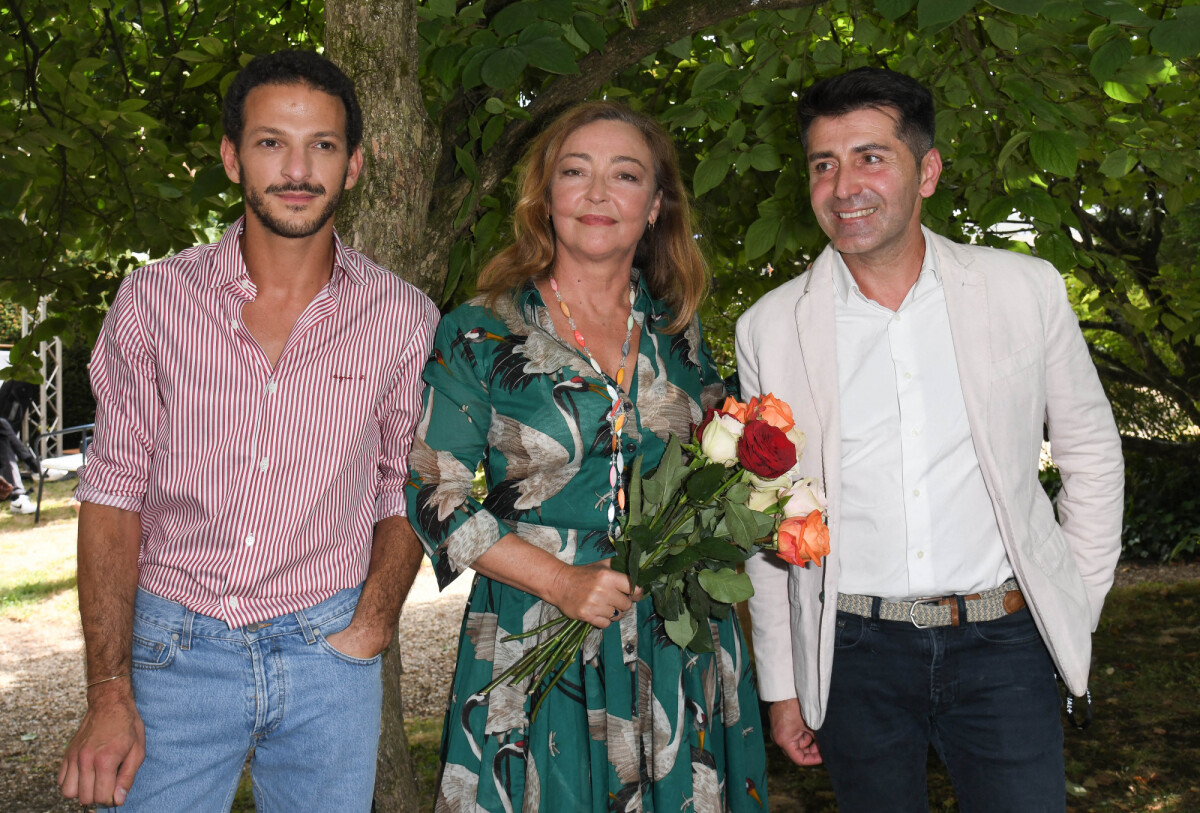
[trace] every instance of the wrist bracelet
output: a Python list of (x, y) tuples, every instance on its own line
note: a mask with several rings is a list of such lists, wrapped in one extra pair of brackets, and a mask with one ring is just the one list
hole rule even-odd
[(131, 677), (131, 673), (127, 672), (128, 673), (122, 673), (109, 677), (88, 683), (85, 688), (85, 691), (97, 685), (125, 677)]

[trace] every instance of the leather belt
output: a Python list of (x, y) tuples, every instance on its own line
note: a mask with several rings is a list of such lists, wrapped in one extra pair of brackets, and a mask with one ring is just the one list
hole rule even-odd
[[(839, 594), (837, 600), (837, 610), (868, 618), (874, 617), (874, 604), (879, 603), (879, 618), (883, 620), (909, 622), (918, 628), (951, 626), (995, 620), (1024, 608), (1026, 603), (1015, 579), (1009, 579), (997, 588), (970, 595), (921, 598), (907, 601), (893, 602), (865, 595)], [(960, 598), (965, 609), (965, 622), (960, 613)]]

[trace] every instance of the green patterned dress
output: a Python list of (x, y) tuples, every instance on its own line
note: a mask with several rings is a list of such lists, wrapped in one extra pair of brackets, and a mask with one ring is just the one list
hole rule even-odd
[[(530, 721), (539, 694), (526, 695), (527, 685), (501, 686), (485, 697), (478, 692), (537, 640), (503, 641), (559, 615), (557, 609), (522, 590), (479, 576), (470, 594), (444, 730), (436, 811), (581, 811), (738, 812), (767, 810), (764, 743), (753, 672), (735, 615), (709, 621), (717, 652), (703, 655), (681, 650), (668, 639), (649, 599), (604, 632), (597, 630)], [(530, 282), (513, 298), (502, 298), (493, 312), (478, 298), (443, 317), (425, 373), (425, 402), (410, 458), (409, 515), (434, 565), (442, 588), (508, 531), (572, 564), (588, 564), (614, 554), (607, 535), (611, 433), (605, 415), (612, 405), (601, 380), (581, 354), (559, 341), (538, 289)], [(670, 434), (684, 434), (723, 396), (723, 385), (701, 338), (698, 321), (676, 336), (659, 331), (671, 316), (639, 280), (634, 316), (641, 328), (640, 349), (630, 383), (631, 410), (622, 439), (625, 466), (642, 453), (646, 470), (657, 464)], [(472, 475), (482, 459), (489, 493), (482, 503), (471, 497)]]

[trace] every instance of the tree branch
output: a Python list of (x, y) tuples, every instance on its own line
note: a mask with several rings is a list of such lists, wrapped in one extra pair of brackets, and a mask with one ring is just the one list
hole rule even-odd
[(1144, 438), (1125, 435), (1121, 435), (1122, 446), (1124, 451), (1137, 453), (1149, 456), (1196, 463), (1200, 461), (1200, 442), (1183, 443), (1156, 438)]
[[(578, 61), (578, 73), (560, 76), (541, 90), (525, 110), (530, 120), (514, 120), (509, 123), (493, 148), (478, 161), (479, 183), (474, 189), (470, 180), (460, 175), (451, 180), (442, 177), (433, 203), (430, 222), (451, 224), (466, 197), (473, 193), (480, 197), (493, 193), (520, 158), (529, 141), (557, 115), (575, 103), (592, 95), (621, 71), (668, 45), (705, 28), (748, 13), (821, 6), (829, 0), (676, 0), (646, 11), (639, 19), (638, 26), (615, 34), (600, 50), (591, 52)], [(468, 217), (460, 227), (440, 230), (437, 238), (448, 247), (473, 224)], [(447, 148), (443, 160), (450, 161), (453, 156), (447, 126), (443, 124), (443, 135)], [(454, 116), (450, 107), (461, 107), (469, 91), (464, 91), (447, 110), (445, 116)]]

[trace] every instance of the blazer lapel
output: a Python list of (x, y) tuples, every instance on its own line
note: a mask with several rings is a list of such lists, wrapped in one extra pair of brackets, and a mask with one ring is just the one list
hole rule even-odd
[(927, 238), (937, 252), (956, 360), (968, 419), (977, 452), (986, 472), (991, 462), (990, 452), (987, 448), (988, 406), (990, 402), (991, 358), (988, 294), (985, 276), (979, 269), (973, 267), (971, 254), (955, 251), (953, 243), (927, 232)]
[(814, 266), (805, 290), (797, 302), (795, 312), (799, 346), (812, 395), (824, 434), (831, 425), (839, 422), (838, 378), (836, 360), (836, 334), (833, 281), (831, 264), (823, 253)]
[[(806, 383), (816, 411), (820, 429), (819, 444), (810, 439), (807, 448), (815, 452), (819, 447), (822, 485), (828, 502), (832, 544), (836, 546), (839, 533), (841, 440), (839, 385), (837, 365), (836, 322), (834, 297), (832, 245), (816, 259), (804, 292), (797, 301), (795, 312), (797, 334), (806, 377)], [(836, 555), (830, 555), (828, 565), (835, 585), (838, 562)]]

